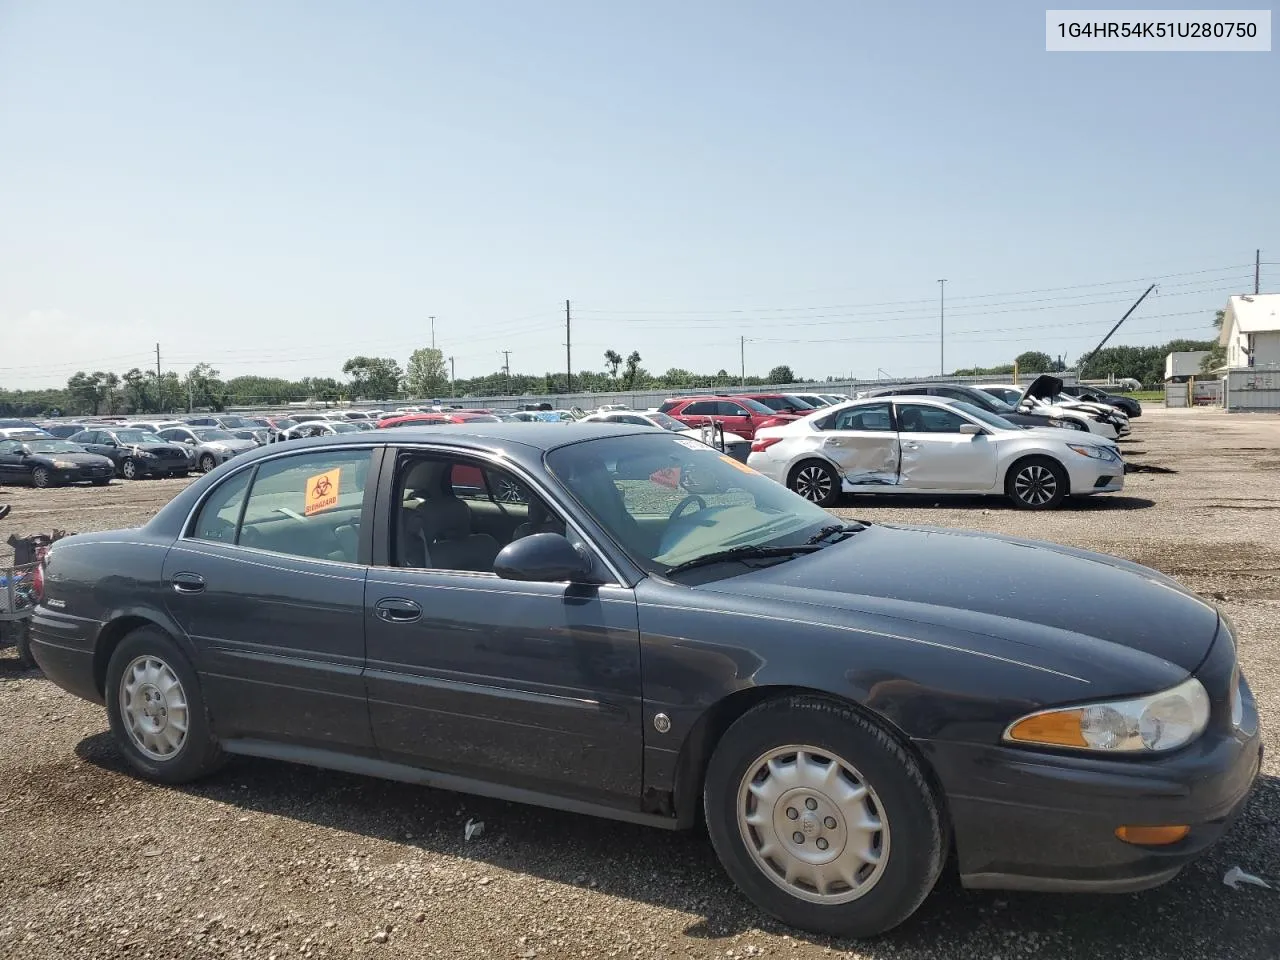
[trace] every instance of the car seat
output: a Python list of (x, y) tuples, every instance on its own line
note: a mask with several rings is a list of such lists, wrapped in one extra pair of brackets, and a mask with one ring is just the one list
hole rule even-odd
[(425, 462), (412, 468), (405, 481), (405, 490), (425, 499), (416, 509), (405, 505), (401, 506), (397, 551), (400, 566), (490, 572), (500, 546), (492, 536), (472, 533), (470, 509), (453, 493), (450, 468), (445, 463)]
[(565, 531), (565, 526), (560, 520), (549, 513), (539, 500), (531, 497), (528, 502), (528, 520), (518, 525), (513, 532), (512, 542), (537, 533), (557, 533), (563, 535)]
[(909, 407), (899, 409), (899, 427), (901, 432), (923, 432), (926, 430), (921, 414), (916, 409)]

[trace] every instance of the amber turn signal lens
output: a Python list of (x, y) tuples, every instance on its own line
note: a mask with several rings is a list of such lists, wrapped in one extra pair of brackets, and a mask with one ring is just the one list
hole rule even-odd
[(1190, 827), (1186, 825), (1169, 825), (1165, 826), (1119, 826), (1114, 833), (1121, 840), (1132, 844), (1153, 846), (1174, 844), (1184, 839), (1190, 833)]
[(1008, 732), (1008, 738), (1015, 741), (1076, 747), (1089, 747), (1083, 735), (1081, 722), (1083, 710), (1059, 710), (1030, 716), (1016, 723)]

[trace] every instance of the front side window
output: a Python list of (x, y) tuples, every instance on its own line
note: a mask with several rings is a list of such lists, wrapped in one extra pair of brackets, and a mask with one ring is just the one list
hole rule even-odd
[(683, 410), (683, 415), (692, 416), (701, 416), (714, 415), (717, 411), (717, 405), (715, 401), (698, 401), (690, 404)]
[(969, 422), (958, 414), (942, 408), (915, 404), (899, 404), (898, 409), (899, 431), (906, 433), (944, 433), (949, 434), (960, 433), (960, 427)]
[(360, 521), (371, 458), (369, 450), (337, 450), (309, 452), (268, 461), (257, 468), (235, 542), (239, 545), (297, 557), (357, 563)]
[(833, 521), (830, 515), (753, 470), (706, 445), (689, 439), (658, 433), (648, 436), (601, 438), (558, 448), (547, 454), (546, 462), (554, 477), (642, 568), (662, 575), (681, 563), (724, 550), (743, 547), (803, 544), (807, 537)]
[(716, 405), (718, 415), (728, 417), (744, 417), (748, 415), (747, 410), (737, 403), (732, 401), (719, 401)]
[(774, 412), (781, 412), (786, 410), (791, 406), (784, 397), (764, 397), (758, 398), (760, 403)]
[(164, 443), (159, 436), (147, 430), (135, 429), (124, 429), (115, 432), (114, 436), (117, 442), (122, 445), (127, 445), (141, 443)]

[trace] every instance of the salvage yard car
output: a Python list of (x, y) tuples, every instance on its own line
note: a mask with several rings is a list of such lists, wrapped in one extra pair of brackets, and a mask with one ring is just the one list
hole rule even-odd
[[(217, 770), (228, 754), (304, 763), (679, 830), (703, 817), (724, 869), (758, 907), (797, 927), (835, 935), (873, 936), (907, 919), (928, 895), (952, 851), (965, 885), (1050, 891), (1132, 891), (1167, 881), (1220, 837), (1244, 802), (1259, 769), (1261, 742), (1255, 702), (1237, 664), (1232, 628), (1216, 609), (1155, 570), (1077, 549), (953, 530), (846, 523), (707, 445), (663, 431), (609, 424), (495, 424), (353, 433), (261, 448), (190, 484), (141, 529), (85, 534), (56, 542), (47, 556), (31, 632), (33, 656), (54, 684), (105, 707), (116, 744), (139, 776), (182, 784)], [(496, 500), (502, 482), (520, 488), (520, 501)]]
[(70, 442), (79, 445), (89, 452), (101, 455), (111, 460), (120, 476), (130, 480), (146, 477), (175, 477), (188, 475), (194, 464), (186, 448), (179, 444), (167, 443), (158, 436), (142, 429), (99, 426), (71, 436)]
[(226, 430), (212, 427), (179, 425), (159, 431), (158, 437), (167, 442), (184, 445), (200, 471), (207, 473), (231, 459), (260, 445), (252, 437), (240, 438)]
[(833, 505), (842, 493), (947, 494), (1001, 494), (1023, 509), (1052, 509), (1068, 497), (1120, 491), (1124, 483), (1125, 464), (1114, 442), (1059, 428), (1024, 428), (965, 401), (949, 401), (924, 395), (860, 400), (819, 411), (799, 421), (758, 431), (747, 462), (751, 467), (821, 506)]
[(38, 489), (87, 481), (99, 486), (108, 485), (115, 473), (115, 465), (110, 459), (87, 452), (84, 447), (66, 440), (50, 438), (33, 438), (29, 439), (0, 439), (0, 484), (28, 483)]

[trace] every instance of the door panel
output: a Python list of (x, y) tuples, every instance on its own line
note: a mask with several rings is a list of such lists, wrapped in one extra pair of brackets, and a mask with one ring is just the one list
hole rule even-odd
[[(383, 568), (371, 571), (365, 597), (368, 656), (366, 679), (375, 741), (384, 758), (451, 773), (631, 807), (639, 804), (642, 767), (640, 662), (636, 607), (632, 590), (612, 586), (588, 587), (508, 581), (491, 576), (447, 571)], [(420, 619), (394, 620), (399, 604), (384, 612), (377, 608), (383, 601), (407, 601), (422, 609)]]
[(900, 446), (899, 484), (903, 489), (922, 490), (982, 490), (994, 488), (997, 471), (997, 452), (988, 434), (967, 435), (958, 432), (960, 424), (971, 422), (956, 413), (942, 408), (896, 403)]
[(862, 487), (881, 487), (899, 484), (900, 445), (898, 435), (894, 430), (890, 405), (886, 403), (845, 410), (826, 420), (831, 427), (821, 433), (821, 450), (838, 468), (848, 483)]
[[(165, 558), (164, 573), (170, 611), (199, 652), (201, 678), (219, 737), (259, 737), (312, 746), (373, 751), (362, 671), (364, 656), (364, 567), (254, 551), (214, 542), (180, 541)], [(204, 581), (200, 592), (178, 592), (171, 584), (182, 573)]]

